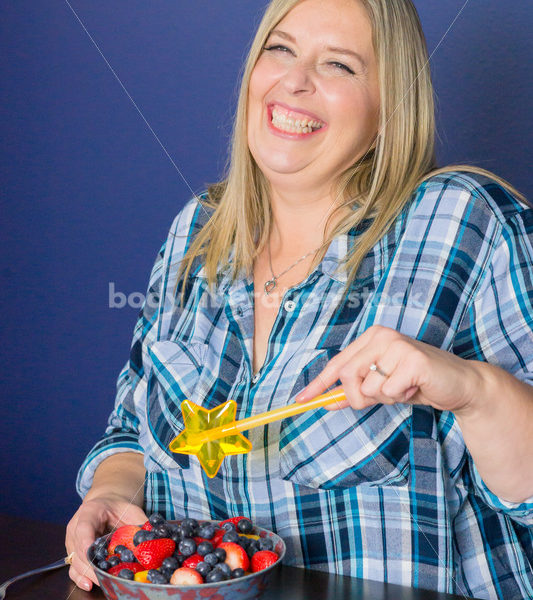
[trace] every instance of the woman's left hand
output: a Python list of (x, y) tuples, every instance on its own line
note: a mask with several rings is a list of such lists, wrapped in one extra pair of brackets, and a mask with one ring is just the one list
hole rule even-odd
[[(355, 409), (360, 409), (376, 404), (413, 403), (429, 405), (436, 409), (457, 412), (468, 412), (478, 397), (483, 385), (481, 362), (464, 360), (450, 353), (427, 344), (410, 338), (386, 327), (375, 325), (368, 329), (336, 356), (330, 360), (322, 372), (301, 392), (296, 397), (296, 401), (307, 401), (324, 392), (340, 379), (348, 400), (329, 406), (330, 411), (350, 406)], [(377, 370), (371, 370), (371, 365), (377, 365)]]

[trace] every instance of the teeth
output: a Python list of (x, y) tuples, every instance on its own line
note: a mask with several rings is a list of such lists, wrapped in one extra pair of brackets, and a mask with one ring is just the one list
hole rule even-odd
[(309, 133), (322, 127), (322, 123), (318, 121), (305, 118), (301, 119), (294, 119), (276, 109), (273, 109), (272, 114), (272, 122), (274, 126), (282, 130), (292, 133)]

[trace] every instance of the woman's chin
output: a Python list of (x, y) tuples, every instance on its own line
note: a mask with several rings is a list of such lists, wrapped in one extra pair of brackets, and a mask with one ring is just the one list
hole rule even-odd
[(305, 171), (286, 171), (282, 172), (278, 171), (274, 172), (270, 171), (264, 174), (266, 178), (274, 189), (284, 189), (304, 192), (305, 190), (312, 189), (317, 189), (319, 186), (319, 181), (308, 177)]
[(306, 161), (281, 160), (279, 161), (270, 161), (266, 163), (259, 164), (259, 167), (263, 174), (272, 184), (277, 183), (286, 185), (292, 183), (306, 186), (313, 185), (315, 179), (312, 165)]

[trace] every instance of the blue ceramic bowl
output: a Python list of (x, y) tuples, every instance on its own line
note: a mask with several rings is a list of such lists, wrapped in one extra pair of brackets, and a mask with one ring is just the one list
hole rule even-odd
[[(181, 586), (146, 583), (131, 581), (111, 575), (95, 566), (94, 567), (101, 589), (108, 600), (250, 600), (260, 597), (266, 588), (274, 570), (279, 567), (284, 557), (286, 550), (285, 542), (277, 534), (262, 528), (254, 526), (253, 534), (272, 539), (274, 548), (279, 557), (278, 561), (264, 570), (238, 578), (216, 583), (208, 583), (191, 586)], [(92, 553), (90, 548), (88, 554)]]

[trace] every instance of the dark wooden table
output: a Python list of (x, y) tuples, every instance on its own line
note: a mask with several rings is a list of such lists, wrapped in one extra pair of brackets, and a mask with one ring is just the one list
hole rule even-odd
[[(262, 600), (361, 600), (460, 600), (457, 596), (365, 580), (290, 567), (282, 565)], [(64, 539), (64, 527), (0, 514), (0, 583), (19, 573), (51, 563), (65, 556)], [(69, 580), (67, 567), (23, 580), (12, 585), (7, 591), (6, 600), (101, 600), (105, 598), (97, 586), (89, 593), (78, 588)]]

